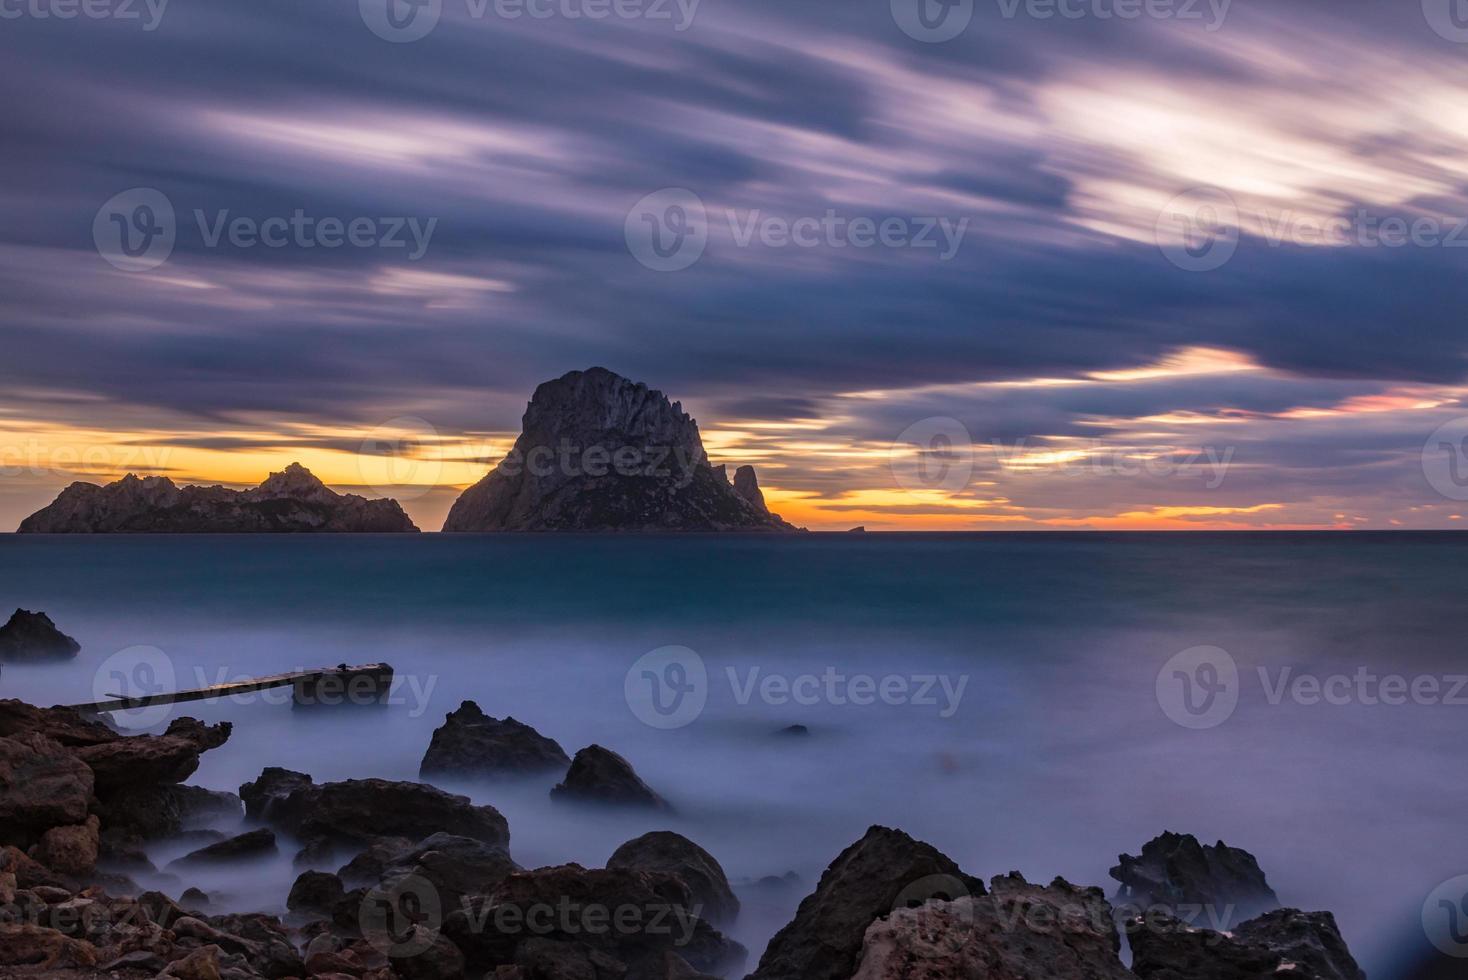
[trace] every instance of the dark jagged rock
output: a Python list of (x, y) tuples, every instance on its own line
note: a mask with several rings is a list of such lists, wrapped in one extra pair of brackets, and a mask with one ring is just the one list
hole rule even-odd
[(671, 805), (647, 785), (636, 773), (629, 762), (619, 754), (594, 744), (577, 752), (563, 781), (551, 789), (551, 797), (556, 800), (589, 802), (614, 805), (647, 807), (667, 811), (672, 811)]
[(27, 847), (37, 842), (44, 833), (56, 826), (80, 824), (86, 820), (93, 791), (93, 772), (58, 742), (39, 733), (23, 733), (0, 738), (0, 842)]
[(671, 873), (686, 884), (700, 916), (716, 924), (727, 924), (737, 917), (740, 906), (719, 863), (708, 852), (684, 836), (668, 831), (654, 831), (622, 844), (607, 861), (607, 869), (623, 868)]
[[(447, 916), (444, 931), (465, 953), (471, 967), (491, 973), (499, 966), (519, 965), (529, 976), (565, 978), (613, 976), (636, 980), (660, 980), (665, 977), (666, 952), (675, 952), (697, 970), (722, 976), (742, 964), (747, 952), (693, 912), (688, 888), (672, 874), (621, 869), (587, 869), (571, 864), (511, 874), (484, 899), (471, 903)], [(556, 915), (544, 916), (544, 910), (557, 910)]]
[(442, 831), (508, 848), (509, 831), (506, 819), (491, 806), (475, 806), (467, 797), (451, 794), (426, 784), (378, 779), (358, 779), (316, 785), (302, 774), (272, 767), (265, 770), (257, 780), (243, 785), (240, 793), (251, 815), (294, 833), (305, 841), (318, 838), (366, 844), (383, 837), (402, 837), (417, 840)]
[(552, 770), (565, 771), (571, 761), (558, 743), (510, 716), (502, 720), (485, 715), (475, 701), (464, 701), (458, 709), (446, 715), (445, 723), (435, 730), (420, 768), (421, 777), (441, 773), (490, 777), (523, 775)]
[(1202, 846), (1194, 836), (1166, 832), (1144, 845), (1140, 857), (1120, 855), (1118, 865), (1110, 870), (1110, 876), (1122, 884), (1114, 900), (1118, 906), (1145, 910), (1155, 907), (1174, 909), (1184, 906), (1201, 906), (1221, 914), (1231, 908), (1236, 922), (1279, 907), (1279, 903), (1256, 859), (1246, 851), (1228, 846), (1221, 841), (1211, 846)]
[(1142, 980), (1263, 980), (1288, 977), (1292, 980), (1365, 980), (1365, 976), (1350, 953), (1331, 913), (1278, 909), (1221, 933), (1189, 926), (1167, 915), (1153, 914), (1127, 924), (1133, 956), (1133, 972)]
[(202, 753), (224, 744), (233, 729), (229, 721), (208, 726), (196, 719), (186, 717), (173, 720), (163, 735), (116, 736), (108, 742), (80, 747), (75, 752), (95, 773), (98, 796), (148, 783), (181, 783), (196, 771)]
[(430, 883), (435, 889), (445, 910), (459, 907), (463, 896), (489, 894), (512, 873), (520, 870), (504, 847), (446, 833), (437, 833), (423, 840), (409, 850), (393, 858), (380, 875), (382, 883), (389, 887), (409, 875)]
[(80, 651), (80, 644), (73, 638), (61, 632), (45, 613), (16, 609), (4, 626), (0, 628), (0, 661), (38, 661), (70, 659)]
[(173, 862), (169, 867), (224, 863), (275, 853), (277, 849), (276, 835), (267, 828), (259, 828), (200, 848)]
[(769, 514), (757, 477), (754, 467), (746, 464), (737, 468), (733, 482), (734, 491), (760, 514)]
[(287, 907), (292, 910), (306, 910), (327, 913), (344, 898), (345, 892), (344, 884), (337, 875), (318, 871), (307, 871), (299, 875), (293, 884), (287, 899)]
[[(917, 841), (900, 831), (873, 825), (862, 838), (844, 850), (824, 872), (815, 891), (801, 902), (793, 919), (773, 937), (750, 980), (848, 980), (856, 970), (866, 930), (878, 917), (891, 913), (900, 898), (917, 889), (932, 895), (931, 883), (948, 882), (974, 896), (985, 895), (983, 882), (965, 875), (954, 862), (928, 844)], [(943, 895), (954, 900), (962, 895)]]
[(101, 812), (108, 827), (114, 831), (126, 831), (143, 840), (172, 836), (186, 829), (196, 829), (216, 822), (237, 823), (242, 811), (240, 798), (232, 793), (208, 790), (198, 786), (163, 784), (146, 784), (116, 789), (101, 805)]
[(104, 486), (77, 481), (62, 491), (54, 502), (22, 521), (18, 530), (23, 533), (131, 533), (154, 532), (193, 533), (294, 532), (414, 532), (418, 530), (397, 502), (387, 498), (370, 500), (357, 495), (335, 493), (299, 464), (291, 463), (283, 472), (273, 473), (257, 488), (237, 492), (222, 486), (176, 486), (169, 478), (159, 476), (140, 478), (131, 474)]
[(697, 531), (790, 531), (796, 529), (742, 495), (709, 464), (695, 421), (659, 392), (598, 367), (543, 383), (536, 389), (523, 417), (522, 432), (508, 456), (455, 502), (444, 525), (444, 531), (616, 531), (620, 530)]
[(808, 727), (802, 724), (792, 724), (776, 731), (776, 735), (787, 737), (804, 737), (810, 734)]
[(1136, 980), (1120, 961), (1120, 940), (1104, 892), (1098, 888), (1079, 888), (1057, 878), (1048, 888), (1027, 883), (1018, 873), (993, 879), (990, 895), (929, 902), (896, 910), (870, 925), (865, 933), (859, 966), (851, 980), (908, 980), (918, 976), (935, 980), (978, 978), (985, 980)]

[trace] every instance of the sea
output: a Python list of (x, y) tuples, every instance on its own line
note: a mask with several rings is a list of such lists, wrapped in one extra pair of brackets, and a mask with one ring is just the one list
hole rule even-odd
[[(319, 781), (366, 777), (414, 780), (432, 732), (464, 699), (530, 724), (572, 753), (594, 742), (622, 754), (675, 811), (590, 811), (550, 800), (556, 774), (511, 783), (435, 778), (437, 785), (496, 807), (509, 819), (512, 855), (522, 865), (602, 865), (620, 843), (652, 829), (678, 830), (718, 858), (745, 903), (730, 933), (750, 949), (749, 967), (834, 857), (875, 823), (898, 828), (937, 847), (978, 877), (1010, 872), (1114, 889), (1108, 869), (1165, 829), (1251, 851), (1286, 906), (1333, 911), (1350, 946), (1372, 978), (1401, 976), (1406, 963), (1455, 936), (1438, 918), (1468, 867), (1468, 656), (1468, 536), (1445, 533), (849, 533), (793, 535), (0, 536), (0, 604), (47, 612), (83, 649), (67, 663), (3, 666), (0, 695), (46, 705), (190, 688), (306, 667), (389, 662), (396, 677), (386, 705), (297, 706), (277, 692), (121, 713), (119, 725), (154, 732), (182, 713), (235, 726), (227, 744), (206, 754), (191, 783), (232, 791), (270, 765), (305, 771)], [(219, 907), (283, 912), (294, 847), (287, 841), (279, 857), (239, 868), (156, 880), (166, 886), (203, 885)], [(198, 842), (160, 842), (151, 855), (160, 868)], [(758, 880), (794, 873), (797, 883), (779, 888)]]

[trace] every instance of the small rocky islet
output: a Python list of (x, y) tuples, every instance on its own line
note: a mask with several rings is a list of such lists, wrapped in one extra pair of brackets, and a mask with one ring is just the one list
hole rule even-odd
[[(317, 783), (307, 774), (271, 766), (233, 794), (186, 785), (203, 755), (236, 735), (231, 726), (178, 718), (160, 735), (127, 735), (73, 710), (0, 699), (0, 902), (14, 913), (0, 921), (0, 976), (81, 980), (107, 978), (393, 980), (681, 980), (748, 975), (748, 980), (1133, 980), (1365, 980), (1329, 912), (1282, 908), (1257, 861), (1245, 850), (1165, 832), (1113, 867), (1115, 894), (1058, 879), (1041, 886), (1012, 871), (983, 881), (933, 847), (894, 828), (874, 826), (837, 856), (757, 960), (726, 933), (740, 915), (740, 900), (716, 857), (682, 834), (657, 830), (623, 843), (601, 866), (520, 867), (512, 857), (510, 827), (498, 810), (425, 783), (369, 778)], [(424, 758), (424, 773), (472, 774), (487, 781), (562, 770), (556, 800), (581, 805), (589, 821), (604, 807), (643, 807), (653, 814), (669, 806), (620, 755), (592, 745), (567, 758), (559, 745), (522, 721), (494, 719), (466, 701), (435, 731)], [(273, 912), (219, 912), (187, 878), (198, 867), (226, 867), (243, 876), (290, 840), (298, 876)], [(162, 875), (176, 884), (177, 896), (139, 887), (130, 876), (156, 872), (146, 852), (154, 841), (198, 840), (199, 845)], [(1197, 909), (1238, 911), (1224, 923), (1197, 916)], [(1123, 963), (1123, 934), (1131, 949), (1131, 966)]]

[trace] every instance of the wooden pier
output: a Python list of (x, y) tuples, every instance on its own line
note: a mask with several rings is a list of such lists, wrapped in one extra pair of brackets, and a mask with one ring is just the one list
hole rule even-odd
[(333, 667), (296, 671), (225, 683), (196, 689), (136, 697), (114, 696), (111, 700), (76, 704), (69, 707), (88, 713), (122, 711), (167, 704), (216, 699), (289, 686), (293, 688), (293, 700), (298, 705), (317, 705), (381, 703), (389, 693), (394, 675), (393, 669), (389, 664), (375, 663), (353, 666), (343, 664)]

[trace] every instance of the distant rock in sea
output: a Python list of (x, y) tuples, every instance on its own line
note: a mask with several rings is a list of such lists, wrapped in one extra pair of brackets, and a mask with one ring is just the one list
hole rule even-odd
[(522, 432), (509, 454), (483, 479), (462, 494), (449, 513), (443, 531), (798, 531), (767, 509), (752, 466), (740, 466), (731, 485), (723, 468), (710, 465), (695, 421), (661, 393), (602, 368), (590, 368), (538, 386), (524, 414)]
[(36, 661), (70, 659), (80, 651), (80, 645), (75, 639), (61, 632), (45, 612), (33, 612), (17, 609), (0, 630), (0, 661)]
[(189, 533), (292, 532), (414, 532), (418, 530), (396, 501), (335, 493), (299, 464), (293, 463), (282, 472), (272, 474), (258, 487), (240, 492), (220, 486), (176, 486), (168, 477), (140, 477), (130, 474), (104, 487), (79, 481), (68, 486), (53, 503), (24, 520), (18, 530), (22, 533), (133, 533), (156, 532)]

